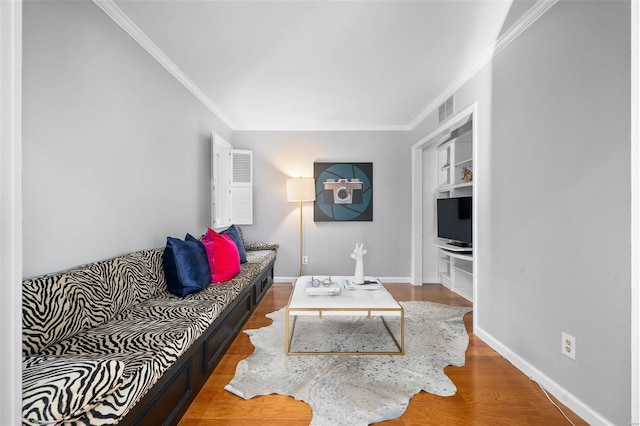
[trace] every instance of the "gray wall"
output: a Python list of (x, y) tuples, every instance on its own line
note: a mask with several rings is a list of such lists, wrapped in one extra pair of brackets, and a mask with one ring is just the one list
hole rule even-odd
[(24, 126), (23, 164), (24, 240), (24, 276), (28, 277), (58, 270), (140, 249), (163, 246), (167, 235), (183, 237), (186, 232), (203, 233), (209, 223), (210, 138), (212, 129), (231, 139), (231, 132), (171, 75), (92, 2), (84, 1), (61, 2), (30, 2), (24, 2)]
[(234, 147), (254, 150), (254, 226), (243, 227), (247, 241), (278, 241), (281, 245), (276, 263), (275, 275), (282, 277), (293, 277), (298, 275), (299, 229), (299, 211), (297, 203), (286, 202), (286, 178), (313, 175), (313, 163), (317, 161), (338, 162), (373, 162), (373, 222), (313, 222), (313, 203), (305, 203), (304, 210), (305, 254), (309, 256), (308, 274), (353, 275), (356, 263), (349, 257), (356, 243), (363, 243), (367, 253), (364, 259), (365, 274), (386, 277), (408, 277), (410, 268), (411, 167), (410, 154), (410, 140), (401, 132), (355, 132), (235, 132)]
[[(455, 93), (458, 110), (478, 101), (479, 160), (474, 169), (474, 180), (478, 190), (478, 239), (474, 243), (477, 258), (478, 286), (476, 303), (477, 327), (615, 425), (629, 424), (631, 411), (630, 284), (630, 2), (580, 2), (560, 1), (494, 59), (492, 63)], [(560, 352), (562, 331), (576, 337), (576, 362), (564, 357)], [(432, 116), (414, 134), (418, 140), (436, 126)]]

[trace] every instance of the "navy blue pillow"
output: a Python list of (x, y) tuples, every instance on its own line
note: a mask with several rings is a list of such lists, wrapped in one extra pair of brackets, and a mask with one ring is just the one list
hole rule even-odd
[(237, 247), (240, 257), (240, 263), (247, 263), (247, 256), (246, 251), (244, 247), (242, 239), (235, 225), (232, 225), (225, 230), (220, 233), (225, 234), (229, 236), (233, 240)]
[(168, 285), (168, 289), (172, 294), (183, 297), (189, 294), (197, 292), (205, 288), (211, 281), (211, 275), (206, 251), (204, 245), (199, 241), (193, 237), (187, 234), (186, 242), (176, 238), (167, 237), (167, 243), (163, 256), (163, 265)]

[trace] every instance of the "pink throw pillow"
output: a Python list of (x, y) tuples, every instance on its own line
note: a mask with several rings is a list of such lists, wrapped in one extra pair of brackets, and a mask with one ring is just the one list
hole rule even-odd
[[(206, 249), (209, 241), (213, 247), (213, 259), (210, 258), (210, 266), (212, 262), (216, 265), (212, 270), (212, 283), (218, 283), (230, 280), (240, 272), (240, 259), (238, 250), (236, 245), (232, 239), (226, 235), (221, 235), (209, 227), (207, 232), (203, 239), (203, 243)], [(210, 252), (207, 248), (208, 257)]]
[(212, 283), (215, 276), (215, 272), (214, 249), (214, 245), (213, 241), (205, 237), (201, 241), (205, 248), (211, 273)]

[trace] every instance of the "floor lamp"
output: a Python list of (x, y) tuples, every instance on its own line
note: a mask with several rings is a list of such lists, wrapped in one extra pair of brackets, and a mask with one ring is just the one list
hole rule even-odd
[(299, 259), (300, 265), (299, 274), (300, 276), (304, 275), (303, 264), (303, 202), (311, 201), (315, 201), (315, 183), (314, 178), (298, 177), (300, 178), (295, 178), (287, 179), (287, 201), (292, 202), (299, 202), (300, 220), (300, 230), (299, 239), (300, 246)]

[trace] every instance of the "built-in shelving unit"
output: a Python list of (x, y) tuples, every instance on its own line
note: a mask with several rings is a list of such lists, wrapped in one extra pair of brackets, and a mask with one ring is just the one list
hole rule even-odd
[(447, 197), (471, 195), (473, 183), (472, 181), (466, 182), (462, 176), (462, 172), (465, 167), (473, 174), (473, 146), (471, 126), (466, 124), (460, 128), (460, 131), (457, 136), (443, 143), (437, 147), (438, 175), (438, 182), (436, 193), (438, 197)]
[(473, 301), (473, 254), (468, 252), (468, 248), (464, 251), (459, 248), (453, 248), (442, 241), (437, 241), (436, 244), (439, 248), (438, 259), (438, 274), (440, 283), (464, 297), (469, 301)]
[[(445, 141), (436, 147), (438, 179), (434, 195), (435, 198), (441, 198), (471, 196), (473, 191), (473, 177), (467, 182), (463, 177), (463, 169), (467, 169), (473, 175), (473, 143), (472, 120), (468, 122), (453, 131), (451, 139)], [(473, 302), (474, 298), (473, 285), (473, 254), (471, 249), (448, 245), (446, 241), (436, 240), (435, 244), (438, 248), (438, 278), (441, 284), (464, 297), (468, 300)]]

